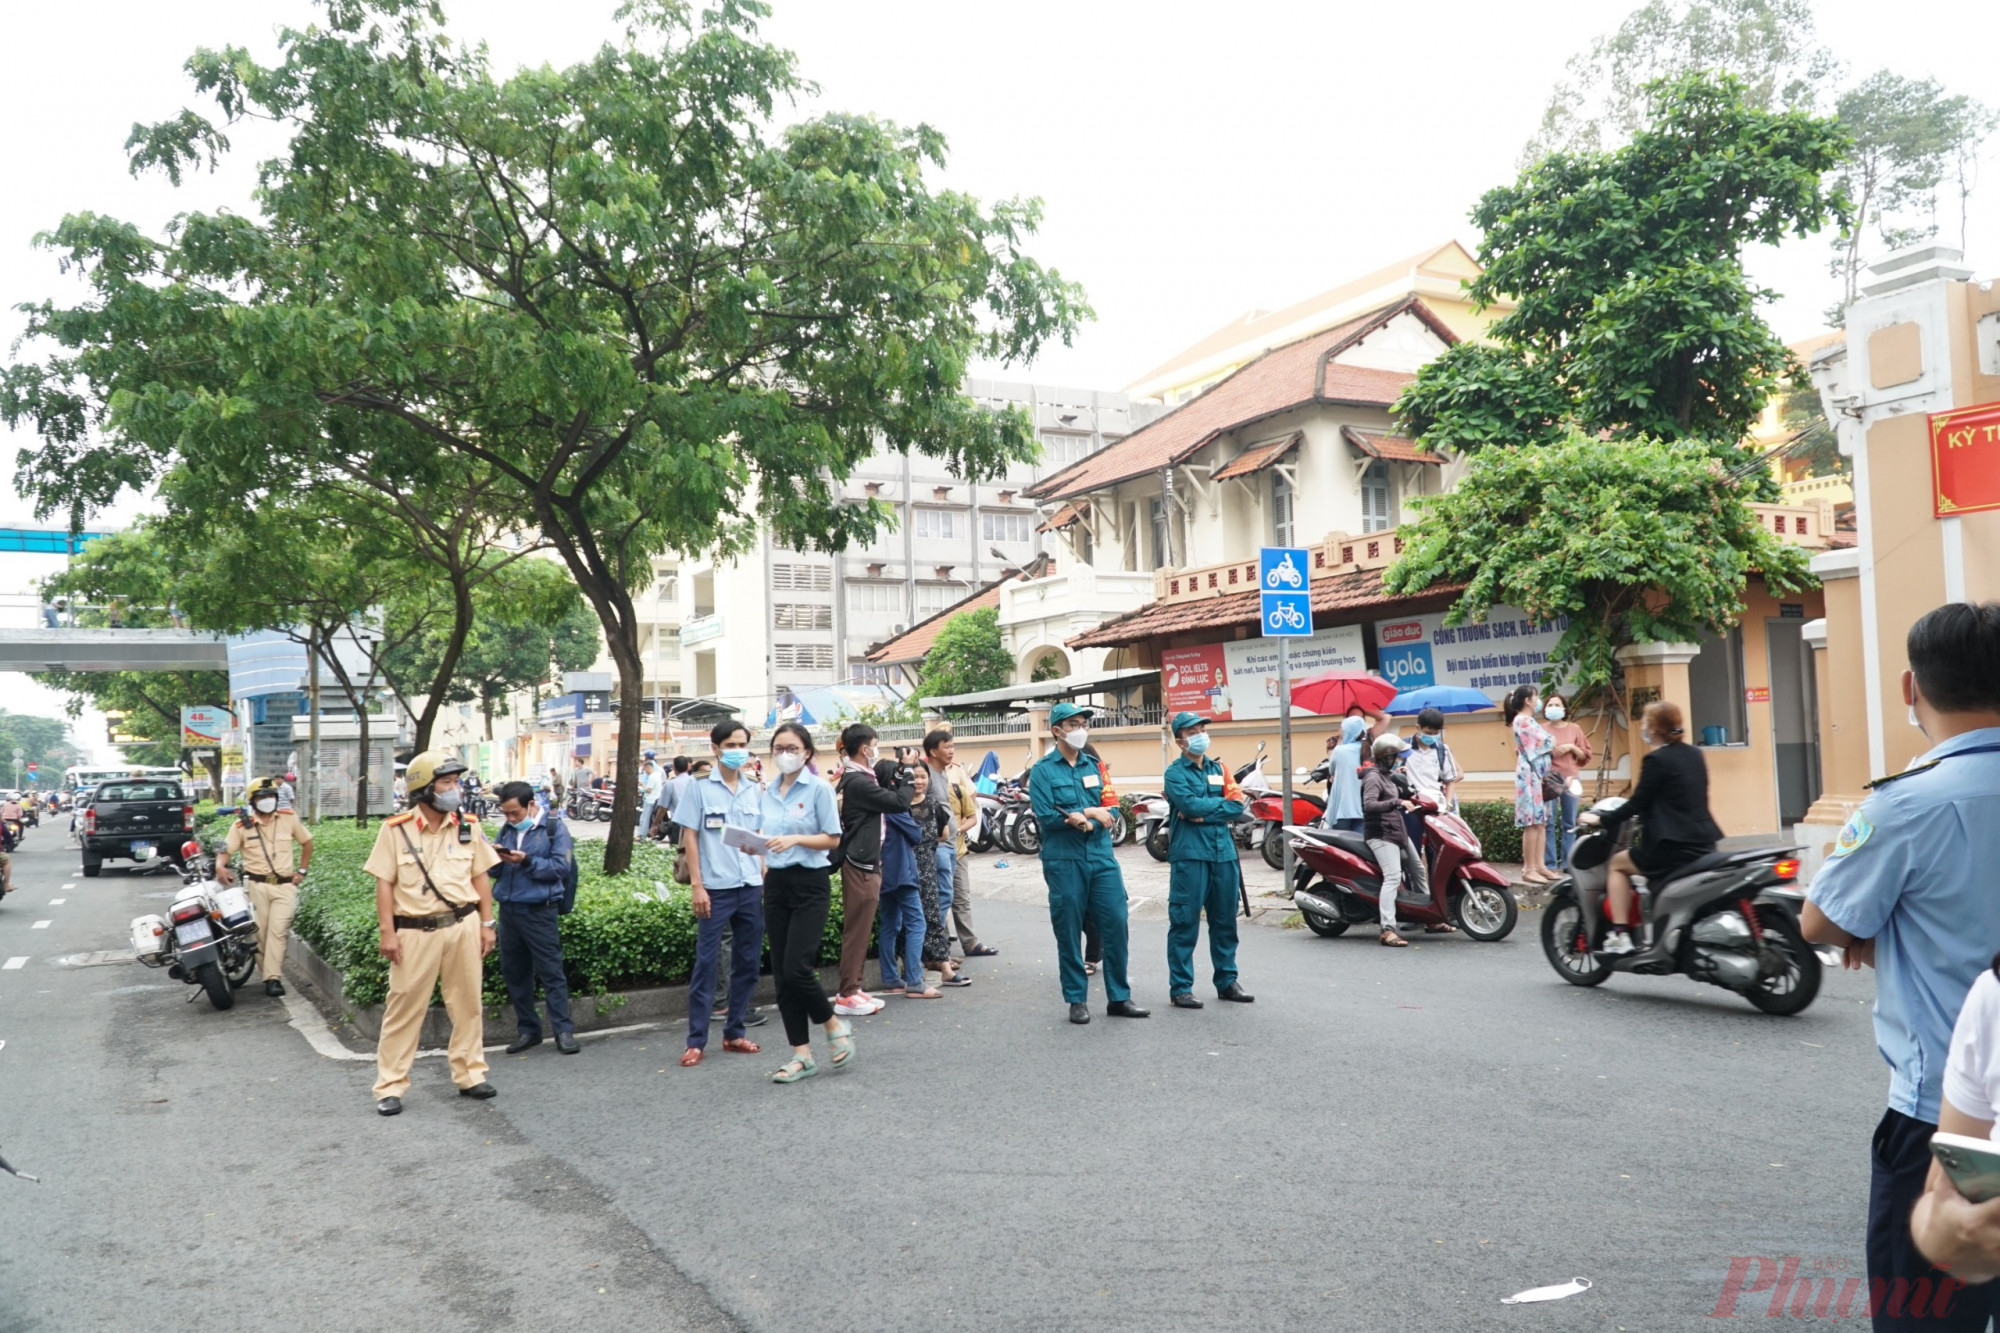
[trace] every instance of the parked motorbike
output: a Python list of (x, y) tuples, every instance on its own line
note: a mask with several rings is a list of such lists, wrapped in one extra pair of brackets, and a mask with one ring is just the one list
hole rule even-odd
[(1171, 814), (1171, 806), (1162, 794), (1142, 793), (1134, 796), (1132, 812), (1135, 839), (1145, 846), (1150, 855), (1160, 861), (1166, 860), (1168, 851), (1168, 836), (1167, 827)]
[[(1267, 790), (1248, 803), (1248, 817), (1258, 822), (1254, 836), (1266, 865), (1282, 871), (1285, 845), (1284, 827), (1288, 825), (1310, 825), (1319, 823), (1326, 810), (1325, 800), (1313, 794), (1299, 791), (1295, 784), (1291, 810), (1286, 813), (1281, 792)], [(1320, 767), (1294, 781), (1324, 782), (1330, 765), (1323, 761)], [(1261, 768), (1253, 777), (1262, 782)]]
[[(1571, 873), (1553, 887), (1542, 921), (1543, 952), (1556, 972), (1574, 986), (1596, 986), (1618, 971), (1657, 975), (1678, 973), (1732, 991), (1765, 1013), (1786, 1016), (1803, 1012), (1815, 998), (1821, 982), (1821, 959), (1803, 937), (1799, 922), (1805, 896), (1795, 883), (1800, 864), (1792, 849), (1772, 847), (1710, 854), (1686, 865), (1657, 884), (1635, 882), (1642, 920), (1629, 955), (1595, 953), (1605, 925), (1603, 908), (1610, 858), (1630, 840), (1629, 820), (1615, 832), (1593, 827), (1583, 829), (1571, 851)], [(1624, 797), (1601, 800), (1591, 810), (1601, 814), (1623, 807)]]
[[(1405, 851), (1401, 884), (1397, 897), (1397, 917), (1424, 925), (1442, 923), (1455, 925), (1474, 941), (1493, 942), (1506, 938), (1517, 924), (1518, 907), (1508, 878), (1484, 859), (1478, 837), (1459, 816), (1439, 809), (1433, 801), (1419, 798), (1417, 806), (1424, 816), (1423, 846)], [(1293, 880), (1293, 899), (1308, 927), (1321, 937), (1341, 936), (1350, 926), (1378, 923), (1382, 875), (1374, 853), (1359, 833), (1313, 826), (1289, 826), (1282, 831), (1292, 837), (1297, 863)], [(1423, 864), (1429, 866), (1427, 878), (1415, 874)]]
[(248, 895), (241, 887), (222, 885), (213, 878), (213, 860), (204, 854), (200, 842), (191, 840), (182, 847), (183, 888), (176, 894), (165, 917), (150, 913), (131, 922), (131, 941), (137, 961), (151, 968), (166, 968), (168, 975), (203, 990), (215, 1010), (226, 1010), (234, 1006), (234, 991), (248, 982), (256, 966), (256, 916)]

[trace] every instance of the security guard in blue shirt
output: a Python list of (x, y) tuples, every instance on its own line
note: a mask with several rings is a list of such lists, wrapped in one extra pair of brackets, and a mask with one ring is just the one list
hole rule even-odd
[[(1874, 1133), (1867, 1253), (1869, 1277), (1909, 1291), (1919, 1279), (1935, 1285), (1946, 1276), (1913, 1242), (1910, 1217), (1930, 1172), (1929, 1141), (1945, 1111), (1942, 1085), (1955, 1020), (1974, 981), (2000, 947), (2000, 893), (1995, 893), (1994, 868), (2000, 865), (2000, 604), (1953, 603), (1929, 612), (1909, 631), (1903, 691), (1912, 723), (1935, 743), (1909, 770), (1868, 784), (1873, 792), (1849, 820), (1810, 888), (1801, 924), (1809, 941), (1844, 947), (1848, 967), (1875, 966), (1877, 1046), (1891, 1067), (1888, 1110)], [(1934, 1311), (1909, 1327), (1984, 1330), (1990, 1315), (2000, 1311), (2000, 1282), (1958, 1290), (1947, 1318)], [(1906, 1320), (1877, 1312), (1875, 1329), (1904, 1328)], [(1955, 1196), (1937, 1207), (1971, 1206)], [(1991, 1271), (1991, 1257), (1968, 1268)], [(1951, 1268), (1956, 1256), (1936, 1255)]]
[(1241, 1003), (1254, 1001), (1239, 984), (1235, 956), (1238, 940), (1237, 907), (1241, 872), (1238, 853), (1230, 826), (1245, 811), (1242, 795), (1221, 763), (1206, 756), (1210, 743), (1206, 719), (1185, 710), (1172, 718), (1171, 731), (1182, 753), (1166, 770), (1163, 793), (1171, 808), (1169, 919), (1167, 946), (1170, 998), (1175, 1008), (1200, 1009), (1204, 1005), (1193, 996), (1193, 954), (1204, 909), (1207, 913), (1214, 984), (1220, 999)]
[(1145, 1018), (1151, 1012), (1131, 1003), (1127, 972), (1128, 940), (1126, 891), (1110, 840), (1111, 811), (1102, 805), (1103, 779), (1097, 761), (1084, 753), (1091, 710), (1065, 700), (1051, 709), (1050, 722), (1058, 745), (1032, 767), (1028, 780), (1031, 805), (1042, 834), (1041, 858), (1058, 952), (1061, 984), (1073, 1024), (1089, 1023), (1088, 980), (1081, 955), (1080, 938), (1086, 912), (1093, 917), (1102, 938), (1104, 980), (1111, 1016)]

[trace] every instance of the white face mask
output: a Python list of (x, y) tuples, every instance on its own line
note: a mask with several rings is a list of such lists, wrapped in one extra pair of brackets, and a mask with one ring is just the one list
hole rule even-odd
[(1563, 704), (1556, 702), (1547, 705), (1545, 715), (1551, 720), (1563, 720), (1566, 716), (1566, 709)]
[(1088, 739), (1088, 725), (1074, 727), (1064, 734), (1064, 742), (1072, 749), (1081, 752)]
[(779, 753), (775, 756), (777, 769), (782, 774), (789, 775), (799, 772), (805, 765), (805, 756), (801, 753), (788, 751)]
[(266, 797), (253, 801), (253, 807), (258, 813), (267, 814), (274, 812), (277, 808), (278, 802), (275, 797)]

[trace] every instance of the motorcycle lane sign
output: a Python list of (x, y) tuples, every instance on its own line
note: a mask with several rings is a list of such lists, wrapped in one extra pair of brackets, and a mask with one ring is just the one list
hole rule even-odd
[(1260, 634), (1265, 637), (1310, 637), (1312, 632), (1309, 584), (1311, 563), (1307, 548), (1264, 547), (1259, 550), (1258, 583), (1260, 598)]

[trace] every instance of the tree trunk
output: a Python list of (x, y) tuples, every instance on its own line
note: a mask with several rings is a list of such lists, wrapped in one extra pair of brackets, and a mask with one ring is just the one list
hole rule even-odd
[(358, 711), (359, 720), (357, 769), (356, 822), (359, 827), (366, 827), (368, 816), (368, 796), (370, 721), (367, 709), (366, 690), (364, 689)]
[[(421, 752), (430, 748), (430, 738), (453, 676), (461, 659), (472, 627), (474, 611), (469, 580), (462, 569), (453, 566), (449, 572), (453, 587), (453, 623), (439, 666), (430, 683), (422, 712), (416, 719), (413, 752)], [(488, 739), (492, 739), (489, 718)]]
[(484, 724), (484, 739), (490, 743), (494, 740), (493, 719), (494, 698), (489, 689), (482, 688), (481, 701)]
[(616, 786), (611, 823), (604, 860), (605, 873), (618, 873), (630, 868), (639, 805), (638, 792), (638, 768), (642, 742), (643, 674), (633, 622), (628, 615), (624, 619), (625, 634), (610, 640), (611, 654), (619, 672), (619, 739), (616, 763)]
[(211, 789), (211, 799), (220, 804), (223, 799), (221, 750), (218, 746), (203, 763), (209, 774)]

